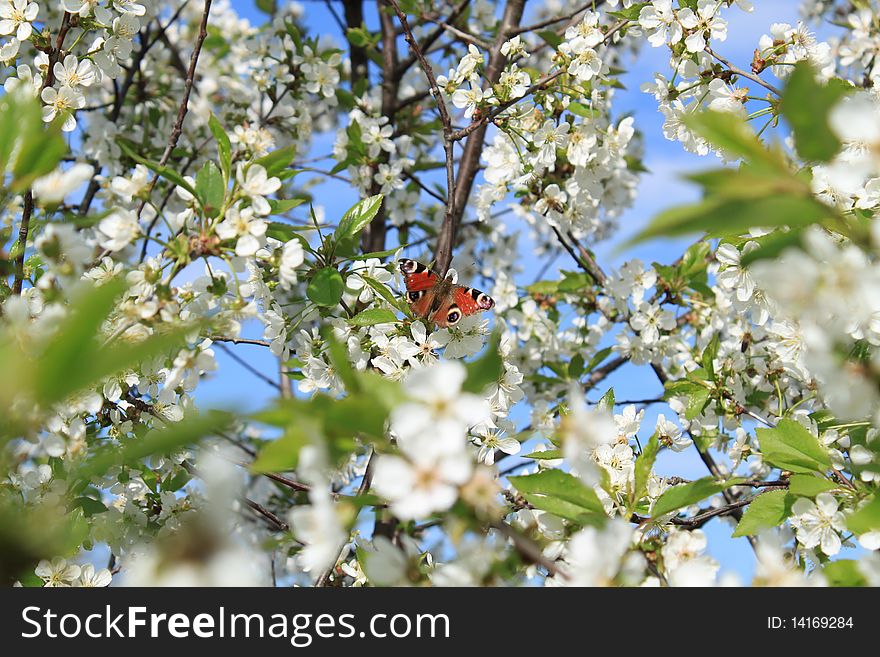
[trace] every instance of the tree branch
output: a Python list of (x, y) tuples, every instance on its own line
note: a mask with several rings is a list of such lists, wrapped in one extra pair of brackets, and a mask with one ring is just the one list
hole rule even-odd
[[(483, 150), (487, 125), (486, 120), (470, 124), (477, 125), (464, 136), (470, 135), (464, 146), (457, 178), (449, 193), (450, 201), (438, 238), (435, 253), (435, 267), (441, 275), (446, 274), (452, 259), (452, 251), (456, 242), (459, 226), (479, 168), (480, 158)], [(508, 59), (501, 51), (503, 45), (510, 37), (521, 21), (524, 11), (526, 0), (508, 0), (500, 23), (495, 41), (489, 54), (489, 61), (486, 69), (484, 86), (488, 88), (497, 83)], [(459, 131), (448, 136), (446, 146), (448, 159), (454, 142), (464, 137), (455, 137), (463, 131)], [(437, 97), (438, 103), (443, 103), (443, 98)]]
[[(23, 196), (23, 204), (22, 217), (18, 235), (17, 248), (14, 263), (14, 279), (12, 289), (13, 295), (21, 295), (24, 277), (24, 263), (31, 218), (33, 213), (34, 203), (32, 190), (28, 189)], [(55, 41), (55, 45), (48, 54), (48, 60), (46, 73), (37, 96), (41, 95), (43, 90), (52, 85), (54, 81), (54, 66), (60, 59), (65, 38), (70, 29), (71, 14), (65, 11), (63, 15), (61, 25)]]
[[(440, 26), (425, 37), (418, 45), (419, 51), (423, 53), (428, 52), (433, 44), (440, 38), (444, 32), (444, 28)], [(399, 63), (396, 67), (394, 73), (395, 79), (400, 80), (409, 69), (418, 59), (414, 50), (411, 55)], [(464, 11), (470, 3), (470, 0), (462, 0), (452, 11), (446, 19), (445, 23), (452, 25)]]
[[(184, 0), (164, 26), (157, 20), (159, 27), (158, 33), (151, 38), (151, 31), (147, 25), (140, 33), (141, 46), (129, 66), (123, 82), (116, 91), (112, 108), (108, 116), (109, 122), (116, 123), (120, 116), (125, 100), (144, 59), (151, 48), (161, 40), (168, 28), (178, 20), (189, 0)], [(96, 178), (92, 178), (89, 184), (78, 209), (79, 215), (85, 215), (88, 211), (100, 186)]]
[(263, 374), (249, 363), (240, 357), (222, 343), (217, 343), (217, 347), (224, 351), (227, 355), (252, 374), (277, 390), (281, 391), (281, 387), (280, 384), (271, 378)]
[[(191, 55), (184, 86), (184, 93), (178, 108), (177, 118), (173, 127), (164, 151), (159, 161), (159, 166), (165, 166), (178, 142), (183, 130), (183, 124), (188, 111), (188, 105), (195, 77), (196, 69), (203, 44), (207, 36), (207, 26), (209, 18), (212, 0), (205, 0), (204, 7), (193, 51)], [(158, 220), (159, 214), (157, 213), (148, 226), (145, 235), (140, 257), (141, 263), (145, 258), (150, 234)], [(144, 208), (159, 178), (158, 174), (154, 174), (145, 197), (141, 202), (137, 211), (137, 217), (139, 221)]]
[(734, 66), (727, 60), (715, 53), (712, 49), (707, 46), (705, 51), (708, 53), (724, 66), (732, 73), (750, 80), (756, 83), (780, 97), (783, 92), (771, 84), (768, 83), (755, 74), (745, 71)]
[(519, 554), (530, 562), (545, 568), (551, 576), (558, 576), (566, 578), (554, 562), (547, 558), (542, 552), (539, 546), (527, 536), (513, 528), (511, 525), (503, 521), (493, 522), (491, 526), (512, 542), (515, 548)]
[[(404, 36), (413, 54), (419, 62), (427, 79), (431, 93), (435, 100), (443, 129), (443, 142), (445, 154), (445, 163), (447, 179), (447, 190), (446, 209), (444, 219), (444, 226), (453, 222), (456, 210), (455, 178), (453, 144), (451, 136), (453, 130), (452, 123), (445, 101), (439, 88), (432, 68), (414, 37), (406, 17), (396, 0), (387, 0), (393, 8), (399, 19), (404, 32)], [(443, 266), (438, 262), (441, 274), (445, 274), (448, 262)]]

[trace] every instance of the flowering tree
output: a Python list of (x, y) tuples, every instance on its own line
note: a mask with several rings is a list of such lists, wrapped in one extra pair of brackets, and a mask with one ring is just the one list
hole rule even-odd
[[(806, 24), (773, 26), (756, 40), (753, 62), (729, 62), (723, 55), (728, 13), (751, 10), (746, 0), (525, 2), (386, 0), (329, 2), (339, 32), (310, 34), (299, 5), (257, 1), (268, 19), (257, 27), (239, 18), (232, 2), (205, 0), (0, 0), (2, 222), (0, 226), (0, 432), (4, 478), (0, 487), (0, 576), (27, 585), (187, 584), (455, 585), (709, 585), (731, 568), (707, 556), (706, 522), (726, 522), (755, 549), (755, 584), (880, 584), (880, 263), (880, 98), (875, 91), (880, 18), (870, 2), (807, 2), (806, 18), (848, 26), (841, 36), (819, 42)], [(633, 201), (642, 167), (637, 126), (612, 106), (623, 68), (634, 48), (654, 48), (659, 70), (642, 88), (656, 99), (667, 138), (708, 159), (706, 171), (692, 176), (704, 198), (657, 215), (636, 239), (690, 235), (694, 243), (672, 262), (603, 267), (590, 247), (610, 234)], [(255, 373), (277, 389), (277, 400), (253, 415), (195, 408), (194, 395), (203, 378), (228, 376), (214, 362), (217, 348), (246, 363), (248, 350), (267, 349), (278, 361), (277, 371)], [(664, 388), (657, 400), (619, 401), (605, 380), (622, 366)], [(312, 189), (326, 177), (346, 182), (356, 203), (343, 216), (327, 216)], [(706, 475), (693, 481), (654, 468), (660, 453), (699, 455)], [(654, 427), (642, 425), (645, 404), (666, 404)], [(522, 253), (541, 262), (564, 256), (562, 269), (523, 266)], [(325, 158), (315, 142), (328, 134), (334, 151)]]

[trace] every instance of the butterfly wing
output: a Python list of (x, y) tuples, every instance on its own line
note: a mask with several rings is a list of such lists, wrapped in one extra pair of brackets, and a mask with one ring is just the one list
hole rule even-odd
[(433, 308), (437, 284), (442, 280), (437, 273), (425, 265), (416, 261), (402, 258), (399, 262), (399, 268), (404, 277), (404, 281), (406, 288), (406, 298), (413, 312), (418, 316), (427, 318)]
[(474, 288), (458, 285), (454, 285), (447, 296), (441, 301), (431, 318), (437, 325), (444, 328), (456, 325), (463, 317), (491, 309), (495, 304), (494, 300), (486, 294)]

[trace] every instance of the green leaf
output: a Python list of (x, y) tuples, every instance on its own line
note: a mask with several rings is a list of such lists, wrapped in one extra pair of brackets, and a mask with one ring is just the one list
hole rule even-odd
[(297, 149), (296, 145), (291, 145), (276, 150), (256, 160), (254, 163), (264, 167), (268, 176), (272, 177), (277, 176), (286, 170), (291, 165), (297, 154)]
[(880, 495), (875, 493), (864, 505), (847, 518), (847, 527), (850, 531), (859, 536), (867, 532), (880, 530)]
[(12, 93), (0, 95), (0, 114), (3, 118), (0, 122), (0, 181), (4, 178), (6, 171), (11, 168), (13, 174), (10, 188), (15, 192), (20, 192), (30, 187), (34, 180), (54, 170), (67, 150), (67, 144), (61, 133), (59, 122), (55, 121), (49, 126), (42, 121), (40, 105), (36, 99), (25, 93)]
[(654, 433), (636, 460), (634, 467), (634, 483), (632, 499), (633, 505), (641, 499), (647, 494), (648, 482), (655, 463), (660, 446), (658, 436)]
[(256, 5), (259, 10), (273, 17), (277, 10), (277, 0), (256, 0)]
[(387, 257), (396, 255), (400, 250), (408, 246), (408, 244), (403, 244), (398, 247), (381, 251), (377, 251), (365, 253), (357, 254), (356, 258), (346, 258), (348, 259), (367, 260), (365, 259), (373, 258), (382, 259)]
[(588, 106), (575, 102), (570, 102), (566, 109), (573, 114), (586, 118), (593, 119), (598, 116), (599, 112)]
[(83, 372), (82, 366), (90, 355), (96, 352), (96, 336), (100, 334), (100, 327), (115, 306), (115, 301), (125, 288), (125, 282), (118, 278), (98, 287), (82, 286), (75, 297), (68, 314), (59, 324), (57, 331), (40, 357), (37, 375), (34, 380), (34, 390), (37, 401), (43, 404), (51, 405), (90, 383), (92, 379)]
[(783, 470), (799, 473), (823, 473), (831, 467), (830, 459), (826, 450), (806, 428), (791, 419), (782, 419), (775, 428), (760, 428), (755, 431), (764, 460), (768, 463)]
[(209, 127), (214, 137), (217, 144), (220, 165), (225, 181), (230, 181), (232, 169), (231, 166), (232, 161), (231, 156), (231, 142), (224, 128), (215, 116), (212, 113), (209, 119)]
[(286, 242), (295, 239), (299, 241), (304, 251), (310, 253), (314, 253), (314, 251), (309, 243), (307, 238), (290, 225), (279, 222), (269, 222), (266, 234), (266, 236), (282, 242)]
[(346, 35), (349, 42), (352, 46), (363, 48), (372, 45), (373, 39), (373, 35), (363, 27), (358, 27), (356, 28), (348, 28), (346, 31)]
[(347, 397), (340, 400), (335, 400), (331, 410), (326, 413), (324, 420), (325, 431), (331, 439), (336, 439), (355, 436), (361, 434), (374, 439), (383, 438), (385, 434), (385, 425), (388, 415), (388, 409), (367, 394), (361, 394)]
[(830, 160), (840, 150), (841, 142), (830, 128), (828, 118), (832, 109), (846, 93), (846, 89), (843, 85), (834, 83), (823, 84), (817, 81), (815, 70), (807, 61), (797, 62), (788, 80), (780, 104), (780, 111), (793, 130), (798, 154), (806, 160), (825, 162)]
[(641, 10), (652, 3), (648, 2), (638, 2), (626, 8), (624, 8), (618, 11), (614, 11), (606, 12), (610, 15), (623, 20), (631, 20), (633, 21), (638, 20)]
[(363, 229), (378, 213), (384, 198), (383, 194), (378, 194), (373, 196), (363, 199), (350, 208), (342, 217), (334, 234), (337, 240), (357, 237)]
[(841, 587), (860, 587), (867, 586), (868, 582), (860, 567), (860, 562), (853, 560), (836, 560), (825, 565), (822, 571), (830, 586)]
[(113, 467), (135, 465), (145, 458), (157, 455), (168, 455), (185, 447), (196, 443), (203, 438), (223, 430), (231, 424), (232, 418), (229, 414), (216, 411), (195, 415), (191, 415), (178, 422), (150, 431), (141, 438), (127, 439), (119, 446), (109, 447), (96, 450), (91, 457), (75, 470), (76, 479), (88, 481), (97, 476), (101, 476)]
[(525, 289), (528, 294), (533, 296), (540, 295), (552, 295), (556, 293), (559, 285), (559, 281), (543, 280), (529, 285)]
[[(722, 196), (715, 197), (693, 204), (675, 207), (665, 211), (654, 217), (648, 226), (627, 244), (634, 244), (655, 237), (672, 237), (703, 233), (713, 237), (723, 237), (741, 234), (754, 227), (773, 228), (783, 226), (805, 226), (822, 221), (832, 215), (832, 210), (811, 196), (775, 195), (756, 198), (729, 198)], [(730, 177), (735, 178), (736, 174), (731, 172)]]
[(703, 353), (701, 358), (702, 364), (708, 373), (711, 380), (715, 380), (714, 360), (717, 356), (720, 345), (720, 339), (718, 334), (715, 334), (710, 341)]
[(499, 380), (503, 372), (504, 364), (499, 352), (500, 336), (496, 330), (492, 335), (482, 355), (473, 361), (466, 363), (467, 377), (462, 387), (464, 391), (478, 394), (483, 392), (487, 386)]
[(197, 198), (199, 198), (193, 185), (186, 181), (183, 176), (167, 166), (162, 166), (137, 154), (134, 149), (136, 147), (134, 143), (122, 138), (117, 137), (116, 141), (123, 153), (135, 162), (143, 165), (150, 169), (163, 178), (182, 188)]
[(207, 161), (197, 174), (195, 181), (195, 187), (197, 195), (208, 217), (217, 217), (224, 203), (226, 190), (226, 185), (222, 173), (212, 161)]
[(655, 518), (687, 506), (695, 504), (732, 486), (742, 483), (743, 478), (734, 478), (724, 482), (720, 482), (712, 477), (706, 477), (689, 483), (675, 486), (665, 491), (655, 503), (652, 513)]
[(564, 458), (560, 449), (551, 450), (536, 451), (523, 455), (522, 458), (528, 458), (538, 460), (554, 460)]
[(562, 37), (561, 37), (551, 30), (544, 30), (536, 33), (537, 35), (555, 50), (560, 46), (563, 41)]
[(583, 356), (578, 353), (570, 359), (568, 366), (568, 378), (577, 379), (584, 373), (585, 363)]
[(795, 497), (784, 490), (773, 490), (758, 495), (748, 506), (738, 524), (732, 536), (737, 537), (754, 535), (765, 529), (778, 526), (791, 515), (791, 507), (794, 501)]
[(283, 200), (277, 199), (268, 199), (272, 215), (283, 215), (306, 202), (306, 199), (302, 198), (298, 198), (294, 199), (287, 199)]
[[(303, 425), (291, 424), (280, 438), (266, 443), (260, 450), (250, 469), (255, 473), (281, 472), (294, 469), (297, 465), (301, 449), (310, 442)], [(310, 424), (312, 419), (305, 418)]]
[(839, 488), (839, 486), (826, 478), (807, 474), (795, 474), (790, 477), (789, 482), (789, 492), (796, 497), (814, 497), (818, 494)]
[(337, 305), (343, 296), (344, 288), (344, 282), (341, 274), (335, 267), (325, 267), (318, 270), (309, 282), (307, 288), (307, 295), (309, 299), (319, 306), (330, 307)]
[(54, 123), (45, 129), (34, 130), (22, 136), (13, 170), (12, 190), (18, 192), (25, 190), (38, 178), (48, 174), (55, 169), (68, 149), (65, 141), (62, 136), (58, 124)]
[(359, 391), (360, 385), (352, 367), (349, 357), (347, 346), (338, 340), (330, 328), (326, 327), (321, 333), (327, 344), (328, 355), (337, 374), (348, 392), (353, 393)]
[(613, 351), (613, 347), (608, 347), (603, 349), (598, 352), (591, 358), (589, 362), (585, 367), (585, 372), (590, 372), (609, 356)]
[(610, 387), (603, 395), (597, 403), (597, 408), (608, 412), (612, 414), (615, 406), (615, 393), (613, 387)]
[(672, 397), (685, 397), (687, 402), (686, 404), (685, 415), (687, 419), (692, 420), (699, 416), (705, 408), (709, 401), (711, 392), (707, 387), (693, 381), (683, 379), (665, 383), (665, 390), (664, 399), (668, 400)]
[(74, 499), (71, 505), (71, 509), (76, 508), (81, 508), (84, 515), (86, 517), (106, 512), (107, 510), (106, 506), (99, 500), (88, 497), (79, 497)]
[(733, 113), (708, 110), (689, 115), (686, 121), (687, 125), (714, 145), (729, 154), (743, 159), (753, 167), (778, 173), (787, 171), (787, 165), (781, 152), (777, 150), (770, 151), (760, 140), (746, 121), (741, 117)]
[(800, 247), (802, 239), (803, 231), (799, 229), (784, 231), (786, 230), (777, 229), (769, 234), (756, 239), (758, 247), (743, 253), (740, 260), (740, 266), (747, 267), (758, 260), (775, 259), (786, 249)]
[[(106, 377), (134, 367), (143, 362), (185, 346), (187, 337), (200, 329), (199, 324), (182, 324), (134, 343), (115, 341), (105, 344), (100, 329), (114, 306), (114, 302), (124, 288), (124, 281), (114, 279), (99, 287), (88, 289), (76, 297), (70, 313), (61, 321), (56, 333), (35, 363), (22, 353), (13, 359), (21, 359), (16, 368), (23, 373), (18, 384), (25, 389), (29, 388), (36, 402), (44, 406), (51, 406), (63, 400), (75, 392), (93, 386)], [(0, 399), (4, 396), (0, 385)]]
[(362, 280), (368, 284), (373, 290), (387, 302), (400, 311), (406, 313), (408, 312), (408, 306), (404, 301), (394, 296), (388, 287), (379, 281), (369, 276), (363, 274), (359, 274)]
[(568, 473), (555, 469), (549, 469), (530, 475), (509, 477), (510, 482), (530, 503), (539, 508), (576, 522), (583, 522), (586, 517), (597, 514), (604, 516), (605, 512), (601, 502), (593, 489), (589, 488), (579, 479)]
[(395, 323), (399, 321), (398, 317), (390, 310), (383, 308), (369, 308), (359, 313), (346, 321), (353, 326), (364, 327), (380, 324)]

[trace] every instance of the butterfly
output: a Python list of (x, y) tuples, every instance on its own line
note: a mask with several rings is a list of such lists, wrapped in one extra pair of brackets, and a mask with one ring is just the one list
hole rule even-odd
[(399, 270), (403, 274), (406, 287), (406, 298), (415, 314), (432, 322), (443, 328), (456, 325), (462, 317), (493, 308), (495, 304), (494, 300), (486, 294), (473, 288), (456, 284), (449, 278), (443, 278), (435, 271), (423, 264), (409, 259), (400, 259)]

